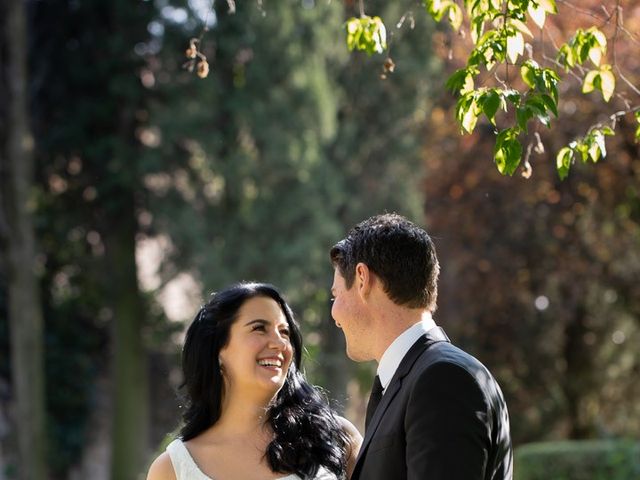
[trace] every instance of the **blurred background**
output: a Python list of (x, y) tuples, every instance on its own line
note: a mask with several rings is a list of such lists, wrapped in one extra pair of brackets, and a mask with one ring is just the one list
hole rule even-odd
[[(532, 177), (501, 177), (492, 162), (494, 134), (487, 123), (463, 138), (454, 120), (455, 99), (444, 89), (444, 79), (465, 62), (469, 41), (430, 21), (419, 2), (366, 1), (367, 11), (386, 20), (395, 72), (383, 74), (384, 58), (347, 52), (343, 22), (358, 13), (358, 2), (317, 0), (250, 1), (168, 0), (34, 0), (2, 2), (0, 53), (0, 237), (3, 255), (0, 265), (0, 479), (137, 479), (180, 424), (180, 346), (185, 328), (211, 292), (240, 279), (272, 282), (283, 291), (302, 325), (306, 344), (305, 370), (313, 383), (322, 386), (335, 407), (361, 428), (374, 364), (354, 365), (345, 357), (343, 338), (328, 314), (332, 271), (327, 251), (356, 222), (383, 211), (396, 211), (425, 226), (435, 239), (442, 268), (437, 321), (457, 344), (482, 360), (500, 381), (509, 405), (514, 445), (522, 450), (523, 473), (527, 446), (545, 451), (563, 451), (583, 472), (569, 477), (540, 476), (535, 478), (640, 478), (634, 442), (640, 435), (640, 159), (631, 116), (624, 117), (607, 143), (608, 157), (596, 165), (575, 164), (567, 180), (560, 182), (554, 169), (557, 150), (620, 107), (580, 93), (580, 82), (568, 80), (560, 94), (561, 120), (539, 132), (544, 149), (531, 156)], [(578, 26), (597, 24), (602, 2), (584, 0), (579, 11), (562, 2), (544, 41), (564, 42)], [(640, 85), (640, 44), (627, 40), (616, 43), (617, 61), (632, 84)], [(190, 39), (200, 37), (211, 72), (203, 79), (184, 68)], [(608, 2), (624, 8), (625, 29), (640, 37), (640, 1)], [(601, 477), (588, 459), (598, 457), (623, 469)], [(589, 440), (577, 454), (565, 440)]]

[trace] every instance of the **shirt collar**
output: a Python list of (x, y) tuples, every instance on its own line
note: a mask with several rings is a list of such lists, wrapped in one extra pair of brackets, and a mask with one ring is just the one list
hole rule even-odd
[(405, 355), (417, 340), (425, 333), (436, 326), (435, 322), (430, 313), (425, 313), (421, 321), (411, 326), (401, 334), (391, 343), (382, 356), (378, 366), (377, 373), (385, 391)]

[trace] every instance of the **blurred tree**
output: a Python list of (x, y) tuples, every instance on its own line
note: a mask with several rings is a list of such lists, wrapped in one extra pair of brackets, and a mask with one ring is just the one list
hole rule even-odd
[(27, 40), (28, 32), (24, 2), (10, 2), (0, 4), (1, 19), (0, 84), (3, 97), (0, 103), (0, 226), (0, 239), (3, 255), (3, 271), (7, 271), (8, 293), (8, 306), (11, 358), (11, 379), (17, 416), (11, 422), (17, 431), (18, 461), (17, 478), (25, 480), (44, 480), (46, 476), (45, 383), (43, 353), (43, 318), (37, 274), (37, 249), (34, 236), (32, 183), (34, 162), (33, 151), (33, 138), (30, 130), (27, 63)]
[[(270, 4), (262, 10), (252, 2), (237, 4), (237, 11), (231, 15), (225, 2), (216, 3), (215, 21), (199, 47), (212, 71), (204, 82), (179, 69), (184, 61), (175, 61), (175, 49), (185, 48), (201, 28), (197, 16), (179, 23), (180, 11), (165, 9), (154, 27), (162, 34), (163, 50), (159, 56), (150, 56), (148, 81), (161, 100), (152, 111), (150, 133), (161, 139), (150, 154), (165, 157), (174, 170), (164, 169), (146, 176), (146, 183), (157, 196), (148, 206), (153, 223), (150, 235), (167, 234), (172, 246), (161, 273), (167, 282), (184, 269), (194, 275), (206, 291), (240, 279), (268, 280), (281, 287), (299, 311), (311, 356), (308, 368), (314, 379), (328, 389), (332, 397), (344, 403), (346, 384), (354, 367), (344, 356), (342, 335), (329, 318), (328, 305), (331, 276), (327, 249), (363, 217), (385, 210), (398, 210), (414, 218), (420, 218), (420, 124), (429, 110), (429, 75), (437, 66), (417, 50), (429, 40), (429, 27), (411, 29), (408, 21), (396, 34), (408, 39), (398, 44), (397, 57), (403, 60), (402, 75), (385, 80), (369, 75), (372, 65), (383, 66), (375, 60), (350, 61), (338, 39), (347, 10), (339, 3), (289, 1)], [(400, 19), (403, 13), (393, 5), (383, 6), (388, 15)]]
[[(142, 190), (140, 159), (143, 147), (136, 137), (137, 128), (142, 122), (139, 113), (144, 103), (144, 91), (137, 74), (141, 62), (133, 48), (144, 39), (153, 8), (151, 2), (73, 2), (61, 0), (33, 3), (32, 8), (31, 63), (33, 72), (32, 103), (37, 145), (38, 178), (42, 191), (39, 231), (45, 246), (47, 304), (54, 312), (47, 340), (52, 367), (66, 367), (60, 356), (60, 341), (70, 340), (68, 332), (77, 328), (80, 339), (74, 342), (71, 358), (84, 359), (78, 366), (78, 373), (98, 372), (106, 354), (110, 353), (113, 400), (112, 461), (111, 475), (113, 479), (135, 478), (143, 465), (148, 447), (148, 408), (146, 355), (142, 334), (147, 314), (138, 288), (134, 241), (138, 230), (136, 212)], [(70, 373), (50, 371), (55, 388), (63, 384), (73, 392), (67, 396), (51, 394), (55, 427), (51, 435), (64, 437), (58, 444), (71, 445), (76, 451), (88, 443), (87, 436), (71, 437), (84, 431), (70, 430), (68, 411), (60, 407), (75, 408), (79, 416), (76, 424), (86, 423), (90, 397), (85, 386), (59, 377)], [(102, 331), (106, 325), (111, 329), (111, 349), (100, 348)], [(57, 463), (60, 476), (70, 465)]]

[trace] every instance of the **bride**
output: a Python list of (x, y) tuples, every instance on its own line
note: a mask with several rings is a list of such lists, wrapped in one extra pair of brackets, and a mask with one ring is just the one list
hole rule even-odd
[(362, 437), (351, 423), (333, 413), (322, 396), (305, 379), (300, 370), (302, 343), (300, 332), (291, 310), (276, 289), (269, 284), (239, 283), (215, 294), (200, 311), (187, 331), (182, 360), (187, 403), (180, 437), (172, 442), (150, 467), (146, 480), (331, 480), (348, 478), (353, 468)]

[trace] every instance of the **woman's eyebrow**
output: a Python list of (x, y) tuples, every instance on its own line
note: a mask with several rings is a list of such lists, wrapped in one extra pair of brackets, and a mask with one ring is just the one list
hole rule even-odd
[(246, 325), (244, 326), (249, 326), (254, 324), (258, 324), (267, 325), (270, 323), (268, 320), (262, 319), (253, 319), (244, 324)]

